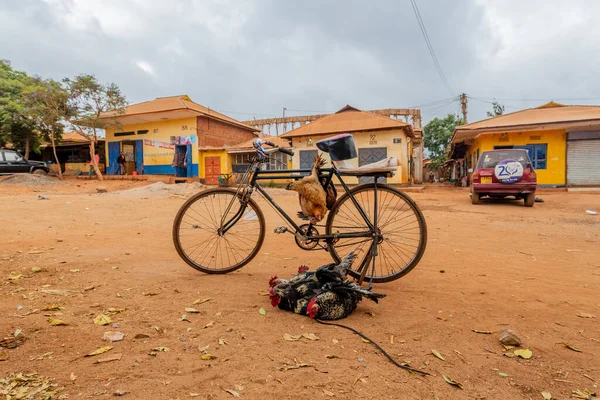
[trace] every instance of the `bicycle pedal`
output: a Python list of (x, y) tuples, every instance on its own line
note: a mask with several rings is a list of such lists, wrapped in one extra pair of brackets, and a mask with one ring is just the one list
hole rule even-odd
[(284, 226), (282, 226), (274, 229), (274, 233), (279, 234), (285, 233), (288, 232), (288, 228)]

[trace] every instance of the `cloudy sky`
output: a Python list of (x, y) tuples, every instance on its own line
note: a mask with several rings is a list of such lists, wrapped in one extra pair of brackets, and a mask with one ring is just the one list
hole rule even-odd
[(583, 1), (539, 0), (416, 0), (430, 40), (450, 87), (444, 86), (429, 53), (409, 0), (347, 0), (341, 1), (297, 0), (1, 0), (0, 5), (0, 58), (10, 60), (15, 68), (45, 77), (60, 78), (83, 73), (95, 74), (100, 80), (118, 83), (131, 103), (168, 95), (187, 94), (195, 101), (241, 120), (281, 115), (283, 106), (293, 115), (335, 111), (348, 103), (363, 109), (420, 107), (425, 120), (460, 110), (453, 97), (463, 92), (469, 96), (469, 121), (483, 119), (492, 99), (497, 98), (509, 111), (538, 105), (550, 100), (573, 104), (600, 104), (600, 23), (600, 3), (596, 0)]

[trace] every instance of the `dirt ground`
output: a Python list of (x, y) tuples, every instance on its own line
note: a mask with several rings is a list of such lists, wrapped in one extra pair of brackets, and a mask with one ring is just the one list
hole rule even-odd
[[(34, 372), (51, 379), (70, 398), (105, 398), (120, 394), (132, 399), (242, 398), (313, 399), (328, 398), (377, 399), (543, 399), (541, 392), (550, 392), (555, 399), (569, 399), (573, 390), (599, 391), (600, 362), (600, 215), (588, 215), (586, 209), (600, 211), (600, 194), (539, 192), (545, 202), (526, 209), (521, 202), (471, 205), (466, 189), (428, 187), (421, 193), (411, 193), (426, 215), (429, 233), (428, 247), (422, 261), (409, 275), (397, 281), (374, 287), (388, 296), (378, 304), (363, 301), (353, 315), (342, 322), (365, 333), (398, 360), (428, 371), (433, 376), (420, 377), (395, 367), (371, 345), (345, 329), (320, 325), (309, 319), (273, 308), (262, 294), (272, 274), (290, 277), (301, 263), (315, 268), (331, 260), (326, 251), (306, 252), (297, 248), (291, 235), (274, 235), (273, 228), (282, 225), (270, 206), (259, 200), (267, 219), (267, 235), (261, 252), (249, 265), (227, 276), (208, 276), (195, 271), (178, 258), (171, 241), (171, 225), (176, 212), (190, 191), (169, 192), (166, 188), (143, 189), (145, 183), (116, 181), (103, 183), (109, 193), (95, 193), (100, 183), (73, 180), (58, 184), (22, 186), (0, 182), (0, 337), (10, 338), (19, 329), (24, 340), (19, 347), (0, 350), (0, 394), (3, 388), (1, 378), (17, 372)], [(504, 327), (516, 331), (533, 354), (530, 359), (508, 357), (497, 336)], [(288, 211), (296, 213), (297, 201), (293, 194), (280, 191), (275, 199)], [(283, 334), (314, 333), (320, 340), (283, 341)], [(102, 340), (106, 331), (124, 332), (124, 340), (112, 344)], [(111, 325), (97, 326), (93, 320), (102, 313), (111, 317)], [(115, 347), (102, 355), (83, 356), (102, 346)], [(464, 391), (445, 382), (444, 375), (463, 385)], [(67, 326), (50, 326), (49, 319), (64, 320)], [(73, 291), (70, 295), (51, 293), (67, 289)], [(64, 309), (43, 311), (54, 304)], [(437, 350), (445, 360), (436, 358), (431, 350)], [(186, 307), (196, 308), (198, 313), (185, 312)], [(193, 305), (197, 299), (209, 301)]]

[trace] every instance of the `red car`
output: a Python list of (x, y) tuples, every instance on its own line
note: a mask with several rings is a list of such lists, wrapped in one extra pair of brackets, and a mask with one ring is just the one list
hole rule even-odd
[(502, 199), (508, 196), (513, 196), (518, 199), (524, 199), (525, 207), (533, 207), (535, 200), (535, 194), (537, 186), (536, 174), (534, 170), (530, 159), (526, 150), (520, 149), (505, 149), (501, 150), (484, 151), (481, 155), (476, 168), (472, 175), (472, 181), (471, 196), (472, 204), (478, 204), (481, 198), (485, 196)]

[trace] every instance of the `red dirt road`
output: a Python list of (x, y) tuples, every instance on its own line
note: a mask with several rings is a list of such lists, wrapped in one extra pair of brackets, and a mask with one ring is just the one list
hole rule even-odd
[[(183, 197), (130, 196), (113, 192), (134, 187), (130, 182), (107, 182), (108, 194), (95, 194), (97, 183), (69, 181), (54, 187), (23, 187), (0, 184), (2, 241), (0, 245), (0, 339), (21, 328), (26, 342), (14, 349), (0, 349), (8, 359), (0, 362), (0, 379), (14, 372), (36, 372), (55, 380), (71, 398), (109, 398), (118, 389), (131, 399), (186, 399), (197, 394), (197, 398), (234, 399), (228, 388), (242, 398), (313, 399), (327, 398), (370, 399), (541, 399), (544, 390), (556, 398), (569, 398), (573, 389), (598, 391), (600, 365), (600, 215), (588, 215), (586, 209), (600, 210), (600, 195), (557, 192), (540, 193), (546, 202), (528, 209), (517, 203), (471, 205), (465, 189), (428, 188), (422, 193), (410, 193), (421, 207), (428, 222), (429, 238), (426, 254), (414, 271), (398, 281), (374, 287), (388, 296), (378, 304), (363, 301), (354, 315), (341, 322), (358, 329), (380, 344), (399, 361), (427, 371), (434, 376), (420, 377), (396, 368), (372, 347), (347, 330), (320, 325), (306, 318), (271, 308), (268, 298), (260, 295), (271, 275), (292, 276), (300, 263), (315, 268), (331, 260), (326, 251), (306, 252), (297, 248), (292, 235), (276, 235), (271, 232), (281, 223), (270, 207), (260, 200), (268, 224), (264, 248), (251, 264), (227, 276), (208, 276), (195, 271), (178, 258), (171, 242), (171, 224)], [(497, 338), (501, 328), (513, 328), (533, 353), (531, 359), (509, 358)], [(82, 356), (109, 343), (101, 340), (105, 331), (122, 331), (126, 337), (105, 354), (88, 358)], [(111, 308), (126, 310), (111, 316), (116, 327), (94, 325), (94, 318)], [(287, 211), (296, 213), (297, 198), (283, 191), (275, 198)], [(320, 340), (284, 341), (285, 334), (314, 333)], [(77, 291), (73, 296), (45, 294), (41, 290), (66, 289)], [(95, 364), (96, 360), (122, 353), (121, 360)], [(56, 304), (65, 309), (21, 315)], [(444, 382), (443, 375), (463, 384), (463, 391)], [(67, 321), (68, 326), (49, 326), (49, 317)], [(285, 366), (308, 363), (306, 367), (285, 370)], [(431, 349), (439, 351), (446, 361), (435, 358)], [(38, 193), (48, 195), (50, 200), (37, 200)], [(184, 312), (185, 307), (195, 307), (199, 313)], [(218, 358), (203, 361), (206, 352)], [(195, 299), (211, 299), (193, 306)], [(564, 342), (582, 351), (567, 349)], [(481, 335), (472, 330), (495, 332)], [(190, 322), (180, 320), (185, 313)], [(152, 350), (164, 346), (168, 351)]]

